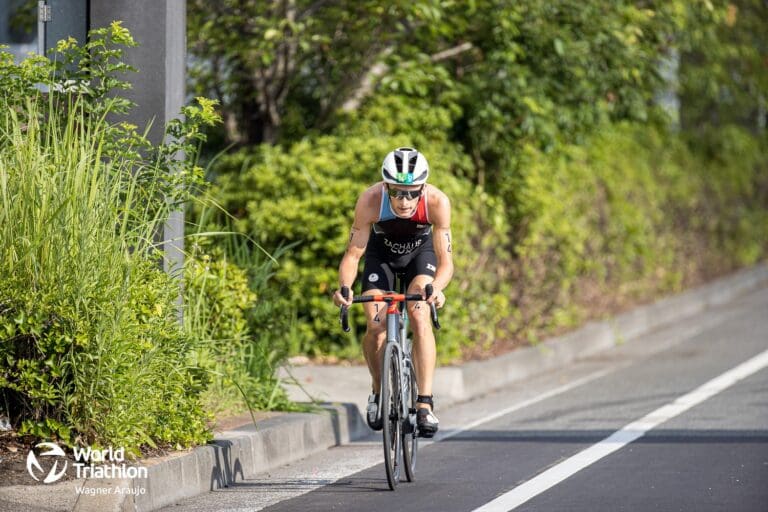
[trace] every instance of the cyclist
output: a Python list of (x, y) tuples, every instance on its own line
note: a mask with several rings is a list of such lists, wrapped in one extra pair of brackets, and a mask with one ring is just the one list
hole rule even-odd
[[(446, 300), (443, 291), (453, 275), (452, 243), (450, 227), (451, 207), (448, 197), (436, 187), (427, 183), (429, 168), (426, 157), (414, 148), (402, 147), (386, 154), (381, 171), (382, 180), (365, 190), (358, 198), (347, 248), (339, 266), (339, 284), (350, 289), (357, 275), (359, 261), (365, 255), (362, 288), (363, 295), (374, 295), (394, 290), (394, 272), (403, 272), (407, 283), (407, 293), (424, 295), (425, 286), (432, 282), (434, 292), (426, 301), (442, 308)], [(436, 358), (435, 338), (430, 321), (429, 307), (420, 302), (408, 303), (408, 312), (414, 338), (413, 355), (419, 389), (417, 419), (420, 435), (431, 438), (437, 431), (439, 422), (433, 411), (432, 387)], [(363, 340), (363, 350), (372, 379), (372, 392), (368, 400), (366, 419), (372, 429), (381, 430), (383, 421), (378, 414), (380, 375), (386, 332), (386, 306), (380, 303), (364, 303), (368, 325)], [(345, 299), (338, 289), (332, 296), (336, 305), (351, 305), (352, 295)]]

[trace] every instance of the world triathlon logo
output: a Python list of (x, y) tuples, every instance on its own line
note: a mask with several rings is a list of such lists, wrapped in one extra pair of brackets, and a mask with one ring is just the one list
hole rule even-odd
[[(36, 445), (35, 448), (48, 448), (48, 451), (40, 452), (39, 457), (46, 461), (46, 467), (51, 459), (55, 461), (42, 482), (46, 484), (55, 482), (61, 479), (65, 474), (68, 463), (64, 450), (54, 443), (47, 442), (43, 442)], [(27, 458), (27, 462), (26, 466), (27, 470), (34, 480), (39, 481), (38, 475), (42, 476), (45, 472), (33, 450), (30, 450)], [(63, 468), (58, 471), (58, 467), (63, 458)]]
[[(126, 461), (124, 448), (118, 448), (94, 449), (90, 447), (81, 448), (73, 447), (72, 454), (74, 471), (77, 479), (131, 479), (148, 477), (148, 468), (140, 466), (129, 466)], [(36, 456), (34, 449), (30, 451), (27, 457), (27, 471), (34, 480), (39, 481), (45, 475), (42, 482), (46, 484), (55, 482), (63, 478), (67, 470), (69, 461), (66, 453), (60, 446), (51, 442), (41, 442), (34, 447), (40, 451)]]

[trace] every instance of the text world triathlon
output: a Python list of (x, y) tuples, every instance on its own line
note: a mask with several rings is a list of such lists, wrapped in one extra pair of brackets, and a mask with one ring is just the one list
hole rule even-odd
[(124, 448), (113, 449), (112, 447), (102, 450), (93, 449), (89, 447), (80, 449), (75, 446), (73, 449), (75, 461), (74, 465), (77, 478), (148, 478), (148, 469), (145, 467), (128, 466), (125, 462), (125, 455)]

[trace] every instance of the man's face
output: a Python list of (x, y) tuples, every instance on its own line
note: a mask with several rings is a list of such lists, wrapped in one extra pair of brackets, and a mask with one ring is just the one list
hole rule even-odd
[(409, 217), (414, 214), (420, 197), (423, 192), (424, 185), (396, 185), (388, 184), (387, 187), (393, 209), (396, 215), (403, 217)]

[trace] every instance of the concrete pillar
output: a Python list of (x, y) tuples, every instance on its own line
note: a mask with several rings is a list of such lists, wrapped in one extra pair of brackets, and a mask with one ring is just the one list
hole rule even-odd
[[(124, 91), (124, 95), (136, 103), (128, 121), (142, 128), (151, 122), (150, 139), (155, 143), (160, 143), (164, 134), (164, 124), (177, 116), (185, 101), (186, 23), (186, 0), (136, 0), (121, 2), (110, 0), (90, 0), (90, 28), (104, 27), (117, 20), (122, 21), (140, 46), (126, 50), (125, 61), (137, 69), (139, 73), (132, 73), (128, 78), (133, 83), (133, 90)], [(180, 277), (184, 259), (184, 213), (180, 210), (172, 213), (164, 230), (164, 267), (167, 272)]]

